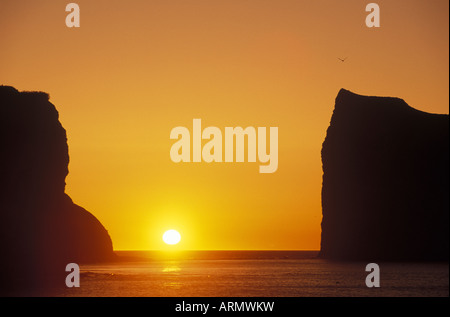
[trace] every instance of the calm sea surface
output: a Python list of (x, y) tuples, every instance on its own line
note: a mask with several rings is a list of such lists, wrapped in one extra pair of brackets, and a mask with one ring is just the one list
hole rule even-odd
[(346, 263), (342, 262), (334, 262), (316, 258), (318, 252), (312, 251), (189, 251), (175, 252), (149, 251), (116, 251), (121, 261), (114, 263), (81, 266), (81, 284), (79, 288), (64, 288), (55, 296), (94, 296), (108, 297), (123, 296), (146, 297), (285, 297), (374, 296), (404, 297), (409, 296), (449, 296), (449, 263), (379, 263), (381, 288), (367, 288), (365, 282), (366, 276), (365, 267), (367, 263), (359, 262)]

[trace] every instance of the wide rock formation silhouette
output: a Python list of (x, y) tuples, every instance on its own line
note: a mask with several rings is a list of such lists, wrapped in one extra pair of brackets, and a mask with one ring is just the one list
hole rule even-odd
[(402, 100), (397, 98), (361, 96), (342, 89), (336, 99), (335, 107), (322, 149), (323, 177), (322, 200), (323, 218), (320, 256), (329, 259), (378, 261), (383, 260), (406, 260), (411, 261), (448, 260), (449, 256), (449, 116), (422, 112), (410, 107)]
[(0, 146), (1, 150), (0, 163), (0, 293), (17, 292), (54, 285), (65, 286), (65, 268), (68, 263), (85, 263), (111, 260), (115, 258), (110, 237), (101, 223), (89, 212), (73, 203), (69, 196), (65, 194), (65, 179), (68, 173), (69, 158), (66, 132), (58, 120), (58, 113), (53, 104), (49, 102), (49, 95), (41, 92), (20, 92), (10, 86), (0, 86)]

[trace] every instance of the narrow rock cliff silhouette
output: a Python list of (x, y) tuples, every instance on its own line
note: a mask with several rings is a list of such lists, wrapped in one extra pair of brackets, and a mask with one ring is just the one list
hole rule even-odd
[(41, 288), (47, 285), (65, 285), (65, 268), (68, 263), (82, 263), (112, 260), (115, 258), (110, 237), (101, 223), (90, 213), (81, 207), (76, 205), (65, 192), (65, 179), (68, 173), (69, 158), (66, 132), (58, 120), (58, 113), (53, 104), (49, 102), (49, 95), (41, 92), (20, 92), (10, 86), (0, 86), (0, 145), (1, 149), (0, 166), (0, 293), (7, 293), (14, 290), (20, 292), (34, 287)]
[(323, 218), (320, 257), (332, 259), (377, 261), (382, 260), (406, 260), (411, 261), (444, 260), (448, 261), (449, 255), (449, 116), (422, 112), (410, 107), (402, 100), (397, 98), (361, 96), (342, 89), (336, 99), (335, 107), (322, 149), (323, 177), (322, 200)]

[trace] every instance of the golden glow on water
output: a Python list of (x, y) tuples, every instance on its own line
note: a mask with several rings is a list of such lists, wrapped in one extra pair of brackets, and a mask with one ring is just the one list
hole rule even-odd
[(180, 261), (167, 261), (164, 266), (162, 270), (162, 273), (179, 273), (181, 272)]
[(139, 296), (190, 297), (194, 296), (247, 297), (283, 296), (287, 297), (322, 296), (371, 296), (443, 296), (448, 297), (449, 274), (448, 263), (379, 263), (382, 270), (382, 287), (376, 289), (366, 287), (364, 282), (367, 274), (364, 269), (367, 263), (355, 262), (331, 262), (317, 258), (317, 252), (305, 251), (178, 251), (169, 253), (160, 251), (118, 251), (117, 254), (124, 260), (114, 263), (85, 265), (81, 266), (82, 288), (62, 288), (60, 296)]
[(182, 270), (177, 266), (168, 266), (170, 267), (166, 267), (161, 271), (164, 273), (174, 273), (179, 272)]

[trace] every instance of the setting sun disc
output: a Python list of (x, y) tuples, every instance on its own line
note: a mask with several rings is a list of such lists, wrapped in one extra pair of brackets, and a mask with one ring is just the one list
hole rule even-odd
[(174, 229), (166, 231), (163, 235), (163, 240), (166, 244), (173, 245), (174, 245), (180, 242), (181, 238), (181, 236), (179, 232), (175, 230), (172, 230)]

